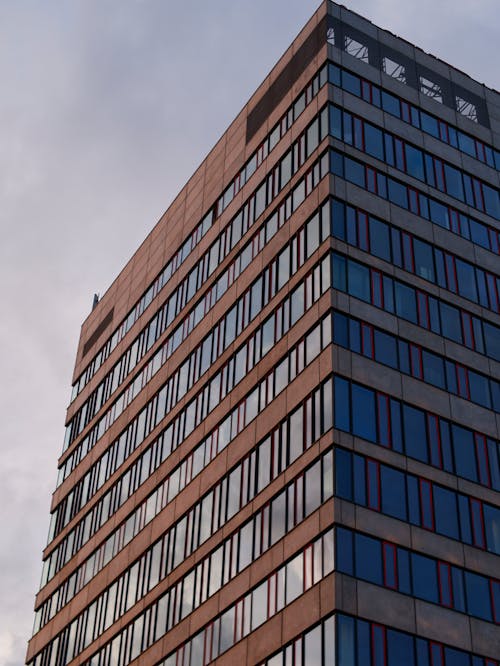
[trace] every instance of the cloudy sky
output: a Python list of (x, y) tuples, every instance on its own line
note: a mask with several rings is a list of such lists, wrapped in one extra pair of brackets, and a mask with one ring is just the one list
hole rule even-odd
[[(317, 6), (320, 0), (102, 0), (0, 0), (0, 292), (0, 368), (1, 374), (0, 471), (0, 666), (24, 664), (26, 642), (31, 632), (33, 603), (41, 571), (41, 552), (46, 540), (50, 496), (55, 486), (56, 462), (61, 450), (64, 419), (80, 325), (89, 312), (94, 292), (103, 292)], [(498, 45), (500, 38), (498, 0), (478, 0), (469, 4), (452, 0), (345, 0), (345, 5), (499, 90)]]

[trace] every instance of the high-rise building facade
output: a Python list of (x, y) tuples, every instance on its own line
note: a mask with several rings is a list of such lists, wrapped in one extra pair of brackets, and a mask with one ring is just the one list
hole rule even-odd
[(328, 0), (323, 3), (83, 323), (42, 575), (27, 663), (31, 666), (128, 666), (201, 666), (209, 663), (278, 666), (498, 666), (500, 651), (500, 507), (499, 427), (500, 421), (500, 277), (500, 96), (454, 68)]

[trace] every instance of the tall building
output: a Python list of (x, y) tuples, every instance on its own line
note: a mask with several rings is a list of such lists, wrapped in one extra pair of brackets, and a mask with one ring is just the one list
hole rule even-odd
[(328, 0), (317, 11), (83, 323), (49, 533), (27, 662), (31, 666), (85, 665), (200, 666), (210, 663), (280, 666), (498, 666), (500, 651), (500, 477), (498, 433), (500, 421), (499, 242), (500, 96), (459, 71)]

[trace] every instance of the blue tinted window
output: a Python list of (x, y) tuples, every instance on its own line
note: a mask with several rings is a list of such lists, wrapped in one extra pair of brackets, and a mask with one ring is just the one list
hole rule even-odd
[(468, 654), (462, 651), (453, 649), (449, 647), (445, 647), (445, 662), (447, 666), (470, 666), (470, 658)]
[(417, 324), (417, 316), (416, 299), (414, 290), (401, 283), (397, 282), (395, 284), (396, 309), (396, 313), (403, 318)]
[(369, 154), (381, 160), (384, 159), (384, 154), (383, 135), (381, 130), (365, 122), (365, 151)]
[(397, 553), (398, 579), (398, 588), (400, 592), (407, 594), (411, 594), (410, 566), (410, 559), (408, 551), (398, 548)]
[(462, 343), (462, 333), (460, 317), (458, 309), (443, 302), (440, 302), (442, 332), (445, 337), (459, 343)]
[(378, 330), (375, 330), (375, 359), (379, 362), (394, 368), (398, 367), (397, 344), (395, 337)]
[(484, 247), (489, 249), (490, 245), (488, 233), (487, 229), (484, 225), (480, 224), (473, 220), (469, 221), (470, 232), (470, 236), (473, 242)]
[(427, 443), (425, 417), (423, 412), (408, 405), (403, 405), (403, 419), (405, 443), (406, 454), (409, 456), (425, 462), (427, 461)]
[(476, 156), (475, 151), (475, 147), (474, 140), (469, 136), (460, 132), (458, 134), (458, 142), (460, 150), (461, 150), (474, 157)]
[(477, 480), (476, 462), (472, 432), (452, 423), (453, 450), (455, 459), (456, 473), (461, 477), (475, 481)]
[(393, 180), (392, 178), (388, 178), (388, 199), (394, 204), (404, 208), (408, 208), (407, 190), (405, 186), (398, 182)]
[(483, 183), (483, 193), (485, 205), (486, 212), (496, 218), (496, 219), (500, 219), (500, 204), (499, 193), (490, 187)]
[(382, 565), (381, 544), (379, 540), (359, 534), (355, 534), (355, 575), (364, 580), (377, 584), (382, 584)]
[(370, 240), (370, 248), (372, 254), (387, 261), (391, 261), (390, 245), (389, 226), (386, 224), (374, 218), (370, 218), (369, 232)]
[(413, 553), (411, 557), (413, 592), (418, 598), (433, 602), (438, 602), (438, 590), (436, 562), (430, 558)]
[(467, 603), (467, 611), (472, 615), (490, 621), (492, 620), (490, 601), (489, 587), (488, 580), (484, 577), (468, 571), (464, 574), (465, 582), (465, 587)]
[(443, 205), (433, 200), (429, 200), (430, 215), (430, 219), (435, 223), (447, 229), (449, 228), (448, 209)]
[(342, 140), (342, 111), (338, 107), (330, 106), (330, 133), (338, 139)]
[(471, 399), (472, 401), (485, 407), (490, 408), (491, 404), (489, 391), (489, 387), (487, 378), (472, 371), (469, 371), (469, 384)]
[(352, 261), (349, 261), (348, 266), (348, 290), (351, 295), (365, 301), (370, 301), (370, 290), (369, 269), (362, 265)]
[(376, 441), (376, 423), (375, 400), (374, 393), (371, 391), (356, 384), (352, 384), (352, 398), (353, 402), (352, 417), (353, 424), (352, 427), (352, 432), (362, 438), (372, 441)]
[(432, 353), (423, 350), (422, 356), (424, 375), (424, 380), (429, 383), (440, 388), (445, 388), (444, 364), (443, 359)]
[(406, 520), (406, 491), (404, 474), (399, 471), (382, 465), (381, 470), (382, 502), (382, 512), (391, 516), (398, 518), (402, 520)]
[(331, 212), (332, 212), (332, 232), (333, 236), (342, 240), (345, 240), (345, 207), (343, 203), (337, 200), (333, 200)]
[(359, 77), (353, 75), (346, 71), (342, 71), (342, 87), (349, 92), (359, 97), (361, 93), (361, 85)]
[(387, 112), (395, 116), (400, 117), (400, 104), (398, 98), (390, 94), (385, 91), (382, 91), (382, 108)]
[(345, 616), (338, 616), (337, 621), (337, 652), (339, 666), (353, 666), (355, 663), (355, 625), (353, 619)]
[(500, 553), (500, 510), (496, 507), (485, 504), (483, 506), (487, 550), (496, 553)]
[(406, 156), (406, 160), (407, 170), (408, 174), (418, 179), (418, 180), (425, 181), (424, 164), (422, 151), (407, 144), (406, 144), (405, 148)]
[(431, 281), (435, 281), (434, 268), (434, 260), (432, 246), (415, 238), (413, 244), (414, 252), (415, 270), (416, 274), (425, 279)]
[(349, 386), (348, 382), (340, 378), (336, 377), (335, 379), (334, 394), (335, 427), (341, 430), (348, 431), (350, 430), (350, 405)]
[(348, 158), (345, 158), (345, 179), (361, 187), (364, 187), (365, 181), (365, 173), (364, 166), (360, 163), (352, 160)]
[(421, 126), (423, 131), (432, 135), (439, 139), (439, 133), (437, 120), (421, 110), (420, 114), (421, 120)]
[(461, 173), (455, 168), (445, 163), (444, 167), (446, 183), (446, 190), (448, 194), (462, 201), (464, 200), (464, 195), (462, 177)]
[(352, 499), (352, 455), (342, 449), (336, 449), (336, 464), (335, 468), (336, 476), (336, 495), (345, 499)]
[(387, 632), (387, 640), (388, 662), (389, 666), (414, 666), (415, 662), (414, 658), (413, 639), (412, 637), (401, 632), (389, 629)]
[(474, 267), (470, 264), (463, 261), (457, 258), (456, 261), (456, 269), (458, 284), (458, 289), (461, 296), (470, 300), (477, 301), (477, 292)]
[(353, 574), (353, 554), (352, 533), (349, 531), (342, 528), (337, 528), (336, 533), (336, 567), (338, 571), (351, 575)]
[(435, 522), (436, 532), (455, 539), (460, 539), (458, 521), (457, 506), (455, 493), (439, 486), (434, 486), (433, 491), (435, 518)]
[(368, 622), (357, 620), (357, 654), (358, 664), (369, 664), (371, 659), (371, 653), (370, 648), (371, 640), (370, 636), (371, 632), (371, 628)]

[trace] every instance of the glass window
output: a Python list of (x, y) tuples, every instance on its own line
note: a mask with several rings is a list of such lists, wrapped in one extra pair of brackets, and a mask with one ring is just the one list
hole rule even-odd
[(405, 319), (414, 323), (417, 323), (417, 312), (415, 291), (411, 288), (399, 282), (395, 282), (395, 291), (396, 311), (397, 315)]
[(474, 444), (472, 432), (452, 423), (452, 430), (453, 450), (455, 461), (455, 469), (457, 474), (462, 477), (473, 481), (477, 480), (476, 460), (474, 448)]
[(350, 159), (346, 157), (345, 160), (345, 179), (363, 188), (365, 184), (365, 172), (364, 165), (356, 161)]
[(382, 562), (381, 545), (379, 540), (360, 534), (355, 534), (355, 575), (364, 580), (378, 584), (382, 584)]
[(400, 117), (400, 104), (398, 98), (387, 92), (382, 89), (381, 99), (382, 97), (382, 106), (383, 110), (395, 116)]
[(340, 497), (348, 500), (352, 499), (352, 458), (350, 454), (342, 449), (336, 449), (335, 461), (336, 487), (336, 494)]
[(423, 349), (422, 353), (423, 371), (425, 381), (433, 385), (444, 389), (446, 385), (444, 370), (444, 363), (442, 358)]
[(487, 504), (483, 504), (484, 518), (484, 525), (485, 529), (487, 550), (495, 553), (500, 554), (500, 510), (493, 506)]
[(304, 663), (310, 666), (323, 666), (322, 657), (322, 626), (320, 625), (307, 632), (304, 638)]
[(425, 181), (425, 177), (423, 157), (422, 151), (407, 144), (405, 144), (406, 164), (408, 174), (421, 181)]
[(436, 532), (455, 539), (460, 539), (456, 498), (455, 493), (439, 486), (434, 485), (433, 488), (435, 523)]
[(366, 267), (353, 261), (348, 261), (348, 288), (351, 295), (362, 300), (369, 302), (370, 300), (370, 290), (369, 269)]
[(449, 195), (458, 199), (462, 201), (464, 200), (464, 194), (462, 176), (459, 170), (447, 164), (444, 164), (445, 177), (446, 181), (446, 190)]
[(398, 365), (397, 344), (394, 336), (385, 333), (379, 330), (375, 330), (375, 357), (377, 361), (396, 369)]
[(376, 441), (376, 424), (375, 397), (373, 391), (356, 384), (352, 384), (352, 396), (353, 404), (352, 415), (353, 423), (352, 432), (356, 435), (370, 441)]
[[(355, 622), (353, 618), (341, 615), (337, 616), (337, 634), (338, 666), (352, 666), (355, 662)], [(336, 662), (332, 659), (331, 664)]]
[[(267, 580), (252, 591), (252, 621), (251, 626), (253, 630), (265, 622), (267, 618), (267, 589), (268, 585)], [(231, 629), (234, 631), (234, 625)]]
[(292, 150), (290, 150), (284, 157), (281, 162), (280, 173), (280, 190), (287, 184), (291, 177), (292, 173)]
[(490, 408), (491, 404), (489, 388), (489, 383), (487, 378), (472, 371), (468, 371), (469, 384), (471, 400), (485, 407)]
[(342, 87), (347, 91), (359, 97), (361, 94), (361, 85), (359, 77), (356, 76), (344, 70), (342, 73)]
[(382, 512), (405, 521), (407, 517), (406, 504), (406, 491), (404, 474), (397, 470), (385, 466), (381, 466), (382, 508)]
[(388, 197), (389, 201), (399, 206), (404, 208), (408, 208), (408, 204), (407, 189), (404, 185), (398, 182), (393, 180), (392, 178), (388, 178)]
[(442, 332), (445, 337), (459, 343), (462, 343), (462, 331), (461, 327), (460, 314), (458, 309), (441, 301), (440, 304)]
[(300, 553), (286, 565), (286, 604), (290, 603), (303, 593), (303, 555)]
[(435, 561), (427, 557), (412, 553), (411, 558), (412, 571), (413, 593), (419, 598), (432, 602), (437, 603), (439, 599), (438, 596), (438, 587), (436, 565)]
[(390, 629), (387, 632), (387, 640), (388, 662), (391, 666), (414, 666), (415, 664), (413, 642), (413, 638), (410, 636), (401, 632)]
[(425, 418), (424, 412), (405, 404), (403, 406), (403, 422), (406, 454), (411, 457), (426, 462), (427, 460), (427, 442)]
[(423, 111), (420, 112), (421, 120), (421, 126), (423, 131), (430, 134), (435, 137), (439, 139), (439, 132), (437, 120)]
[(288, 245), (280, 254), (278, 258), (278, 290), (282, 288), (286, 283), (290, 276), (290, 248)]
[(464, 573), (467, 603), (467, 611), (472, 615), (490, 621), (492, 620), (488, 580), (484, 577), (468, 571)]
[(474, 267), (470, 264), (463, 261), (457, 258), (456, 261), (456, 269), (458, 284), (458, 288), (460, 295), (467, 299), (472, 300), (477, 302), (478, 299)]
[(330, 106), (330, 131), (333, 136), (338, 139), (342, 141), (342, 112), (340, 108), (334, 106)]
[(415, 273), (424, 279), (435, 282), (433, 251), (432, 246), (416, 238), (415, 238), (413, 243), (415, 267)]
[(346, 431), (350, 431), (350, 398), (349, 383), (345, 380), (335, 376), (334, 397), (335, 428)]
[(370, 218), (369, 225), (370, 247), (372, 254), (386, 261), (391, 261), (390, 243), (389, 226), (375, 218)]
[(365, 144), (365, 151), (370, 155), (378, 159), (383, 160), (384, 158), (384, 154), (383, 135), (381, 130), (367, 123), (364, 124)]

